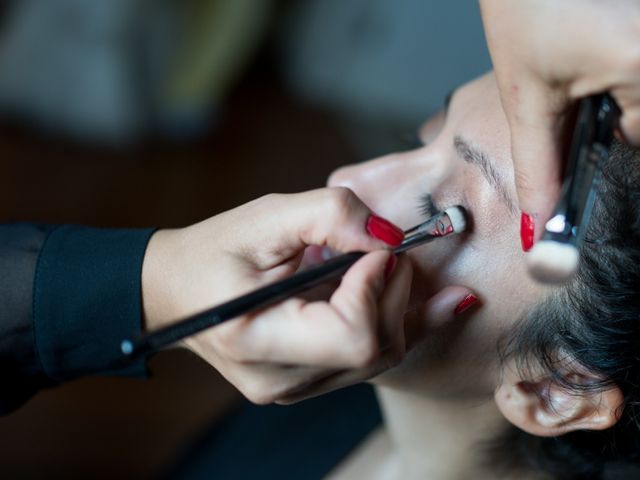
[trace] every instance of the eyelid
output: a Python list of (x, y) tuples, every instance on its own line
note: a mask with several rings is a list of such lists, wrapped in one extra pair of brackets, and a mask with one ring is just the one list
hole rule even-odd
[(420, 196), (419, 208), (421, 215), (427, 218), (432, 217), (440, 211), (438, 207), (434, 202), (433, 197), (431, 193), (425, 193)]
[[(432, 194), (427, 192), (420, 195), (419, 208), (420, 214), (427, 219), (437, 214), (443, 210), (434, 200)], [(469, 207), (470, 203), (465, 190), (461, 191), (462, 198), (458, 201), (456, 203), (463, 207), (467, 212), (468, 216), (467, 221), (468, 224), (464, 234), (470, 234), (473, 230), (473, 217), (470, 213), (470, 209)]]
[(451, 101), (457, 90), (457, 86), (456, 88), (451, 89), (446, 95), (444, 99), (444, 103), (443, 108), (444, 106), (445, 117), (447, 115)]

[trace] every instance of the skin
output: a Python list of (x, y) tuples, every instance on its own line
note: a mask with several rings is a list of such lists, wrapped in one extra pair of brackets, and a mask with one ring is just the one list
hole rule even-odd
[[(514, 207), (515, 191), (508, 141), (509, 135), (508, 125), (499, 106), (498, 93), (492, 76), (488, 75), (456, 91), (452, 99), (445, 119), (442, 113), (426, 124), (420, 131), (425, 147), (413, 151), (389, 155), (382, 158), (340, 169), (330, 176), (329, 185), (349, 187), (374, 211), (403, 227), (414, 225), (425, 220), (419, 209), (419, 196), (430, 192), (440, 209), (459, 204), (469, 212), (473, 227), (464, 235), (429, 244), (410, 253), (414, 274), (409, 310), (411, 315), (419, 315), (423, 301), (445, 285), (465, 285), (472, 289), (480, 299), (481, 307), (465, 319), (455, 322), (444, 322), (434, 317), (425, 322), (431, 329), (427, 340), (399, 368), (379, 381), (411, 383), (419, 391), (432, 388), (446, 394), (492, 393), (496, 382), (495, 368), (485, 368), (486, 361), (493, 359), (498, 336), (543, 296), (543, 288), (526, 274), (525, 255), (510, 239), (510, 232), (517, 227), (519, 219)], [(468, 163), (458, 155), (452, 143), (457, 135), (484, 151), (490, 158), (512, 201), (508, 205), (489, 183), (476, 165)], [(500, 252), (488, 258), (487, 252)], [(461, 381), (451, 382), (452, 376)]]
[[(414, 274), (407, 316), (420, 316), (423, 303), (433, 291), (450, 284), (465, 285), (477, 293), (481, 302), (456, 321), (431, 316), (423, 322), (430, 334), (398, 366), (374, 379), (386, 422), (356, 452), (334, 471), (333, 478), (422, 478), (437, 479), (496, 478), (497, 474), (486, 461), (479, 443), (493, 439), (510, 427), (509, 421), (534, 435), (557, 435), (577, 429), (601, 429), (610, 427), (618, 418), (612, 413), (623, 401), (618, 389), (591, 398), (568, 395), (560, 389), (550, 388), (549, 404), (543, 396), (547, 378), (523, 378), (511, 363), (499, 364), (497, 352), (498, 340), (512, 329), (515, 321), (552, 291), (532, 281), (526, 271), (525, 255), (512, 240), (512, 232), (519, 222), (512, 160), (510, 155), (508, 123), (500, 106), (499, 94), (493, 74), (489, 74), (459, 89), (453, 97), (446, 114), (440, 113), (422, 128), (421, 133), (425, 146), (413, 151), (390, 155), (369, 162), (342, 168), (330, 176), (329, 185), (349, 187), (375, 211), (404, 227), (419, 223), (422, 218), (417, 206), (419, 196), (429, 191), (440, 208), (460, 204), (468, 210), (473, 227), (463, 236), (429, 244), (410, 253)], [(489, 182), (477, 164), (460, 157), (454, 145), (455, 138), (462, 138), (483, 152), (492, 164), (493, 180)], [(512, 478), (545, 478), (537, 472), (516, 472)]]
[[(307, 245), (325, 246), (337, 251), (371, 251), (349, 270), (336, 290), (315, 301), (308, 298), (295, 297), (274, 306), (239, 318), (184, 340), (179, 346), (190, 349), (214, 367), (254, 403), (290, 403), (368, 379), (397, 364), (407, 351), (403, 313), (406, 309), (412, 276), (409, 258), (393, 259), (387, 245), (364, 228), (372, 212), (350, 189), (335, 187), (290, 195), (270, 195), (186, 228), (156, 231), (149, 243), (142, 268), (142, 302), (146, 330), (154, 330), (291, 274), (299, 268)], [(470, 291), (458, 286), (444, 288), (425, 309), (427, 317), (453, 318), (455, 307)]]
[[(292, 274), (299, 266), (305, 247), (310, 244), (326, 245), (340, 251), (371, 251), (348, 271), (341, 286), (325, 301), (306, 301), (301, 298), (292, 298), (273, 307), (244, 316), (184, 340), (179, 346), (190, 349), (217, 369), (248, 398), (256, 403), (271, 403), (295, 392), (308, 396), (316, 392), (313, 384), (342, 369), (363, 371), (356, 380), (367, 378), (367, 367), (379, 372), (377, 365), (387, 363), (386, 352), (381, 351), (376, 332), (395, 330), (407, 301), (406, 289), (412, 279), (408, 261), (397, 262), (393, 278), (385, 279), (385, 268), (391, 256), (384, 243), (368, 234), (364, 227), (372, 212), (351, 192), (342, 188), (331, 188), (290, 195), (270, 195), (186, 228), (157, 231), (149, 242), (142, 268), (142, 302), (146, 330), (155, 330), (210, 307)], [(277, 212), (278, 222), (274, 221), (272, 212)], [(317, 222), (317, 218), (327, 219), (325, 224)]]
[[(206, 359), (255, 403), (286, 403), (374, 377), (385, 415), (385, 426), (334, 473), (349, 478), (496, 478), (496, 474), (486, 462), (477, 443), (493, 438), (512, 424), (538, 436), (558, 435), (577, 429), (606, 429), (615, 423), (622, 398), (618, 389), (578, 397), (564, 394), (543, 377), (524, 378), (510, 365), (499, 365), (496, 346), (501, 336), (512, 329), (514, 322), (550, 292), (528, 278), (524, 254), (509, 238), (519, 221), (507, 123), (492, 73), (456, 91), (446, 115), (440, 113), (421, 130), (425, 147), (342, 169), (331, 176), (329, 188), (290, 196), (268, 196), (185, 229), (161, 231), (152, 237), (142, 269), (143, 307), (148, 329), (158, 328), (201, 309), (292, 273), (299, 267), (306, 245), (326, 245), (337, 251), (360, 250), (372, 251), (349, 271), (338, 288), (325, 302), (296, 298), (189, 339), (186, 346)], [(429, 192), (440, 209), (459, 204), (469, 212), (470, 228), (464, 235), (434, 242), (399, 258), (394, 272), (385, 279), (384, 271), (390, 255), (379, 241), (370, 237), (362, 228), (373, 211), (406, 229), (425, 220), (418, 207), (420, 197)], [(458, 318), (454, 316), (455, 305), (473, 291), (481, 302)], [(588, 383), (590, 372), (567, 365), (567, 375), (581, 375)]]

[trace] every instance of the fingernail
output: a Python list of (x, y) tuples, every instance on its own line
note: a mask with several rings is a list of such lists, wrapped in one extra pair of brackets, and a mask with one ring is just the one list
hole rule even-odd
[(521, 223), (520, 230), (521, 242), (522, 248), (524, 252), (528, 252), (532, 247), (534, 243), (534, 233), (535, 227), (533, 218), (529, 213), (522, 212), (521, 217)]
[(384, 242), (393, 247), (400, 245), (404, 238), (404, 233), (401, 229), (390, 222), (380, 217), (372, 215), (367, 219), (366, 229), (371, 236)]
[(458, 315), (464, 312), (470, 308), (475, 304), (476, 304), (478, 300), (476, 296), (472, 294), (468, 294), (456, 307), (454, 311), (454, 315)]
[(395, 268), (397, 264), (397, 259), (396, 255), (392, 254), (388, 259), (385, 266), (384, 272), (384, 276), (385, 282), (389, 279), (395, 269)]

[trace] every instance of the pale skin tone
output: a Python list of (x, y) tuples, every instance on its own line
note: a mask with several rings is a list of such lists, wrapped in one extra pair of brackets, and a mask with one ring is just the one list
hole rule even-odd
[[(516, 2), (480, 0), (490, 50), (497, 69), (501, 97), (513, 135), (516, 187), (521, 207), (539, 220), (547, 215), (558, 193), (560, 160), (556, 133), (566, 110), (580, 96), (609, 89), (623, 109), (622, 136), (637, 144), (640, 139), (639, 48), (640, 24), (637, 0), (556, 2), (552, 0), (524, 0)], [(273, 401), (287, 402), (359, 381), (397, 364), (427, 331), (424, 319), (451, 317), (456, 304), (472, 291), (467, 287), (433, 283), (429, 290), (433, 295), (412, 303), (413, 315), (405, 316), (405, 324), (395, 313), (403, 310), (404, 296), (390, 294), (410, 281), (411, 270), (402, 259), (388, 285), (381, 286), (380, 276), (388, 257), (382, 251), (364, 261), (329, 302), (312, 303), (296, 300), (253, 317), (239, 320), (209, 336), (200, 336), (184, 344), (214, 366), (252, 400), (262, 403)], [(334, 192), (293, 197), (268, 197), (184, 229), (157, 232), (150, 242), (143, 270), (142, 287), (146, 327), (152, 330), (294, 271), (298, 256), (308, 243), (319, 242), (336, 248), (374, 250), (384, 246), (363, 238), (362, 223), (369, 212), (366, 206), (350, 200), (347, 215), (336, 221), (335, 212), (348, 194)], [(266, 238), (276, 238), (291, 256), (271, 256), (268, 262), (255, 262)], [(334, 320), (333, 326), (325, 330), (307, 327), (322, 312)], [(320, 231), (316, 222), (325, 215), (332, 223), (332, 231)], [(256, 218), (264, 220), (259, 236), (252, 226)], [(337, 333), (342, 342), (330, 341), (328, 333)], [(309, 332), (317, 332), (324, 340), (314, 342)], [(286, 236), (280, 228), (280, 220), (287, 219)], [(542, 222), (536, 221), (536, 235), (540, 234)], [(308, 328), (292, 329), (299, 323)]]
[[(490, 74), (459, 89), (453, 97), (445, 119), (442, 113), (422, 128), (423, 148), (340, 169), (331, 176), (329, 184), (348, 186), (377, 212), (403, 226), (415, 224), (419, 219), (418, 199), (425, 193), (432, 193), (434, 202), (441, 207), (460, 204), (469, 210), (474, 226), (466, 236), (428, 245), (411, 253), (414, 277), (407, 316), (420, 315), (421, 297), (448, 284), (466, 285), (477, 293), (481, 303), (456, 321), (432, 316), (424, 321), (429, 333), (425, 341), (413, 350), (399, 366), (374, 379), (384, 412), (384, 427), (372, 435), (363, 446), (334, 471), (335, 478), (420, 478), (439, 479), (496, 478), (496, 473), (485, 463), (478, 443), (492, 438), (509, 428), (509, 421), (530, 433), (544, 436), (557, 435), (580, 428), (601, 429), (610, 427), (617, 419), (616, 408), (621, 405), (622, 397), (617, 389), (576, 398), (554, 387), (547, 390), (549, 402), (545, 403), (533, 392), (548, 385), (546, 377), (526, 378), (510, 364), (499, 365), (496, 346), (498, 338), (512, 327), (515, 321), (550, 292), (529, 278), (526, 272), (525, 255), (512, 240), (511, 231), (519, 222), (507, 123), (502, 110), (494, 77)], [(472, 161), (469, 146), (491, 164), (480, 167), (477, 158)], [(567, 364), (568, 374), (590, 376), (589, 372)], [(520, 472), (512, 478), (541, 478), (536, 471), (526, 477)]]
[[(492, 74), (457, 90), (446, 117), (442, 113), (421, 130), (426, 146), (415, 151), (397, 154), (337, 171), (330, 180), (331, 188), (290, 196), (269, 196), (186, 229), (161, 231), (152, 237), (143, 267), (143, 305), (148, 329), (157, 328), (297, 270), (306, 245), (326, 245), (338, 251), (360, 250), (373, 251), (352, 268), (328, 301), (311, 302), (298, 298), (194, 337), (184, 344), (214, 366), (255, 403), (290, 402), (376, 376), (391, 367), (397, 367), (375, 378), (387, 424), (334, 473), (351, 474), (363, 467), (388, 478), (495, 478), (476, 445), (508, 428), (509, 422), (535, 435), (558, 435), (577, 429), (605, 429), (616, 423), (622, 396), (617, 388), (576, 398), (552, 386), (544, 376), (524, 377), (510, 365), (498, 366), (495, 342), (520, 316), (548, 293), (527, 276), (523, 254), (508, 234), (519, 222), (507, 123)], [(435, 242), (400, 258), (391, 276), (385, 279), (384, 271), (390, 256), (385, 245), (362, 229), (372, 211), (406, 228), (425, 220), (418, 207), (420, 197), (428, 192), (440, 208), (461, 204), (470, 214), (470, 228), (465, 235)], [(481, 302), (461, 317), (454, 317), (455, 306), (472, 291)], [(589, 381), (590, 371), (567, 364), (566, 372)]]
[[(315, 301), (293, 298), (275, 306), (240, 318), (187, 339), (180, 344), (196, 353), (220, 372), (249, 399), (255, 403), (292, 402), (365, 380), (397, 364), (411, 346), (405, 342), (403, 317), (413, 272), (407, 258), (400, 258), (391, 270), (389, 246), (367, 232), (365, 226), (372, 212), (351, 190), (335, 187), (291, 195), (270, 195), (183, 229), (157, 231), (151, 239), (144, 260), (142, 276), (143, 305), (146, 329), (154, 330), (291, 274), (299, 268), (307, 245), (323, 245), (339, 251), (371, 251), (349, 270), (336, 290), (324, 300)], [(455, 307), (470, 291), (459, 286), (445, 288), (426, 301), (427, 316), (453, 318)], [(420, 325), (412, 325), (419, 334)]]
[(608, 91), (623, 110), (618, 136), (632, 145), (640, 146), (640, 3), (636, 0), (563, 0), (520, 0), (516, 1), (480, 0), (483, 23), (500, 90), (500, 96), (510, 126), (516, 185), (520, 208), (534, 217), (536, 238), (540, 235), (558, 197), (563, 163), (561, 134), (569, 118), (568, 114), (581, 97)]

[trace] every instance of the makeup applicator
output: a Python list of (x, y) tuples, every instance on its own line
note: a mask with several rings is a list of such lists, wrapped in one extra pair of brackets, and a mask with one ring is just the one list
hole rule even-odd
[(570, 279), (577, 270), (580, 250), (591, 215), (598, 187), (601, 180), (603, 163), (608, 159), (614, 128), (619, 118), (620, 110), (613, 99), (607, 93), (584, 98), (580, 103), (577, 121), (571, 147), (569, 161), (560, 199), (552, 217), (545, 225), (545, 229), (542, 239), (533, 248), (527, 257), (529, 272), (538, 281), (546, 283), (561, 283)]
[[(159, 350), (184, 338), (242, 315), (274, 304), (326, 282), (340, 277), (358, 260), (364, 256), (367, 252), (351, 252), (333, 258), (324, 263), (312, 267), (279, 281), (262, 287), (242, 296), (182, 320), (164, 328), (151, 332), (136, 339), (127, 339), (122, 341), (120, 347), (121, 354), (128, 358), (132, 358)], [(420, 224), (406, 231), (404, 241), (397, 247), (392, 250), (395, 255), (440, 238), (463, 232), (467, 227), (466, 211), (458, 205), (437, 214)]]

